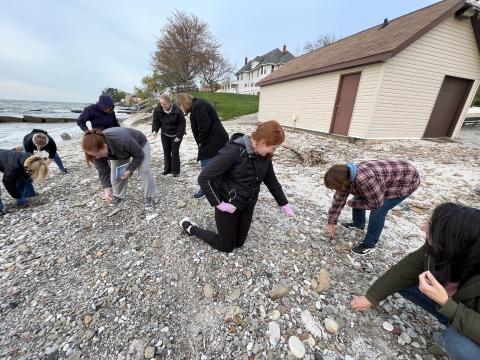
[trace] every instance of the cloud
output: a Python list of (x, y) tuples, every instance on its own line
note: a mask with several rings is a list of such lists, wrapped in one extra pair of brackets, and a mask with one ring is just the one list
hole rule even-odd
[(0, 99), (7, 99), (36, 100), (40, 99), (50, 101), (70, 101), (74, 102), (81, 101), (89, 101), (89, 97), (84, 94), (81, 94), (62, 89), (25, 82), (13, 81), (6, 81), (0, 81)]
[(17, 65), (20, 63), (34, 64), (40, 62), (44, 63), (49, 62), (51, 63), (56, 61), (55, 53), (51, 48), (34, 36), (8, 23), (6, 19), (2, 17), (0, 20), (0, 59), (9, 63), (14, 63)]

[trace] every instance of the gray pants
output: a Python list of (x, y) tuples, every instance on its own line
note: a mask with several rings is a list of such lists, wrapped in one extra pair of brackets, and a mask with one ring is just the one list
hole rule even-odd
[[(151, 156), (151, 150), (148, 141), (143, 148), (144, 154), (144, 158), (141, 164), (136, 170), (139, 174), (141, 178), (145, 198), (152, 197), (156, 194), (157, 188), (152, 172), (150, 168)], [(130, 159), (126, 159), (124, 160), (110, 160), (111, 174), (111, 179), (113, 194), (116, 197), (123, 199), (125, 199), (128, 182), (128, 178), (126, 179), (117, 178), (115, 175), (116, 167), (117, 167), (130, 162)]]

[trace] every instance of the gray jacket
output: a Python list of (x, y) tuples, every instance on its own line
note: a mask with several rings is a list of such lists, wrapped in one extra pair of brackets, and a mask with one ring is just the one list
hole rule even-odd
[(126, 170), (135, 171), (140, 165), (144, 158), (143, 148), (147, 142), (147, 138), (144, 134), (137, 130), (130, 128), (114, 127), (103, 131), (107, 141), (108, 151), (108, 157), (95, 160), (95, 167), (97, 168), (103, 189), (111, 187), (111, 182), (110, 173), (111, 171), (109, 162), (106, 160), (126, 160), (132, 158), (132, 160)]

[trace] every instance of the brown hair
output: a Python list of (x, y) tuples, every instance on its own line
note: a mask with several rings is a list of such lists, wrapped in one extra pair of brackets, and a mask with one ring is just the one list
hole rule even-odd
[(36, 146), (39, 151), (45, 146), (48, 144), (49, 141), (48, 136), (42, 133), (37, 133), (33, 135), (32, 140), (33, 144)]
[(325, 174), (324, 179), (324, 184), (328, 189), (341, 191), (347, 189), (351, 187), (352, 183), (350, 175), (350, 171), (346, 165), (340, 165), (336, 164), (329, 168)]
[(269, 146), (274, 145), (279, 145), (284, 142), (285, 136), (284, 131), (280, 124), (276, 121), (273, 120), (265, 122), (259, 124), (256, 129), (251, 135), (251, 138), (258, 142), (262, 140)]
[(84, 151), (87, 164), (90, 165), (95, 161), (95, 157), (87, 153), (87, 151), (92, 152), (97, 152), (103, 149), (104, 145), (107, 144), (106, 138), (104, 134), (101, 130), (97, 129), (91, 129), (93, 130), (88, 130), (84, 133), (82, 141), (82, 148)]
[(34, 182), (39, 182), (46, 178), (48, 174), (48, 166), (45, 160), (39, 156), (33, 155), (27, 158), (24, 162), (24, 166), (26, 170)]
[(185, 114), (188, 114), (191, 110), (193, 97), (190, 95), (185, 93), (181, 93), (176, 95), (176, 102)]

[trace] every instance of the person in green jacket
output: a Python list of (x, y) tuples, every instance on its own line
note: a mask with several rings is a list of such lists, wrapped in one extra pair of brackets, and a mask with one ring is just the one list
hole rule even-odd
[(393, 293), (398, 292), (405, 298), (420, 306), (432, 314), (445, 326), (446, 330), (435, 339), (452, 359), (480, 359), (480, 210), (475, 208), (452, 203), (444, 203), (435, 208), (431, 218), (422, 228), (426, 234), (426, 243), (418, 250), (408, 255), (390, 269), (373, 284), (364, 296), (354, 297), (351, 302), (352, 309), (362, 311), (374, 306)]

